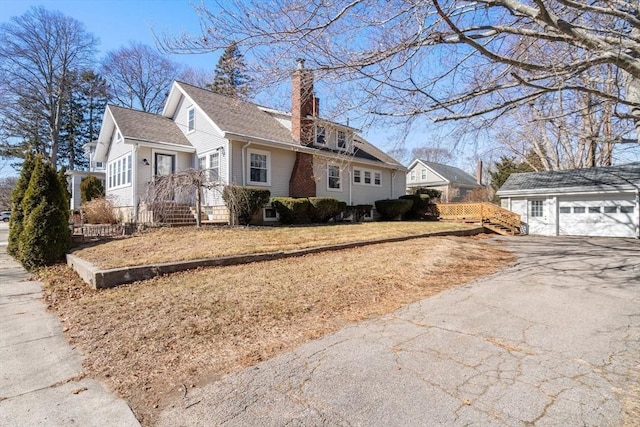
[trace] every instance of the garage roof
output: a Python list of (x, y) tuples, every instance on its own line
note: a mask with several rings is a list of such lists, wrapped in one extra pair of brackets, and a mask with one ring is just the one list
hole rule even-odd
[(624, 165), (555, 171), (517, 173), (510, 175), (498, 192), (499, 196), (507, 193), (536, 192), (545, 193), (562, 189), (572, 189), (578, 191), (610, 191), (640, 188), (640, 161)]

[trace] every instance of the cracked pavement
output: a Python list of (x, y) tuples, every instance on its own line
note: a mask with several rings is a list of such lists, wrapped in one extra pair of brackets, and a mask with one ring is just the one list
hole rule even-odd
[(640, 241), (631, 239), (585, 238), (550, 238), (521, 236), (512, 238), (493, 238), (492, 242), (513, 250), (518, 256), (517, 264), (500, 272), (405, 307), (383, 317), (350, 326), (334, 334), (306, 344), (296, 350), (193, 390), (160, 414), (160, 426), (203, 425), (241, 426), (396, 425), (569, 426), (631, 426), (640, 423)]

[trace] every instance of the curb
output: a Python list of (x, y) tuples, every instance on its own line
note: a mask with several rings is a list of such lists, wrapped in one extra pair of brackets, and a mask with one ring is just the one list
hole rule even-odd
[(354, 242), (288, 251), (283, 251), (244, 255), (235, 255), (222, 257), (163, 263), (108, 269), (102, 269), (89, 262), (71, 254), (66, 254), (67, 264), (88, 284), (97, 289), (110, 288), (167, 274), (190, 270), (202, 267), (215, 267), (237, 265), (281, 259), (324, 252), (326, 251), (347, 249), (376, 244), (404, 241), (421, 238), (443, 236), (470, 236), (480, 234), (486, 231), (483, 226), (470, 229), (435, 232), (416, 235), (395, 237), (391, 238)]

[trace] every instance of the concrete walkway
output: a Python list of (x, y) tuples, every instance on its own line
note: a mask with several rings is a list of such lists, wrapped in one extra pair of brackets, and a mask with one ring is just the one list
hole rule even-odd
[(405, 307), (385, 317), (357, 324), (274, 359), (239, 372), (194, 391), (161, 414), (160, 426), (280, 426), (285, 425), (308, 426), (330, 425), (347, 426), (639, 426), (640, 407), (640, 241), (613, 239), (515, 237), (495, 239), (496, 243), (513, 249), (520, 256), (517, 266)]
[(29, 274), (10, 257), (6, 253), (6, 223), (0, 226), (0, 426), (140, 426), (126, 402), (116, 397), (97, 381), (83, 377), (80, 354), (67, 343), (62, 333), (62, 327), (56, 315), (47, 312), (44, 304), (41, 300), (41, 286), (39, 282), (29, 280)]

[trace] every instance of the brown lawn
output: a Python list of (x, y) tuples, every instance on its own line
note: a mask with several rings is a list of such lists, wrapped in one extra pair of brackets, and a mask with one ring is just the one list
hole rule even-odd
[(421, 222), (377, 222), (330, 225), (287, 227), (204, 227), (200, 229), (193, 227), (163, 228), (150, 231), (141, 235), (77, 249), (72, 253), (102, 268), (112, 268), (184, 260), (291, 250), (334, 244), (389, 238), (474, 227), (463, 223)]
[[(395, 243), (379, 244), (294, 258), (230, 267), (208, 268), (166, 276), (113, 289), (91, 290), (68, 267), (60, 266), (42, 271), (46, 301), (60, 316), (68, 339), (84, 353), (84, 369), (86, 374), (104, 381), (129, 402), (136, 415), (144, 425), (152, 425), (161, 409), (183, 398), (186, 389), (214, 380), (225, 374), (259, 362), (341, 328), (349, 323), (388, 313), (402, 306), (498, 270), (515, 260), (512, 254), (485, 242), (480, 238), (431, 237)], [(184, 228), (161, 231), (163, 235), (181, 242)], [(257, 232), (275, 239), (270, 233), (282, 233), (284, 239), (291, 238), (284, 230), (274, 229)], [(145, 237), (136, 240), (146, 247)], [(348, 225), (334, 230), (350, 230)], [(224, 235), (229, 230), (215, 229)]]

